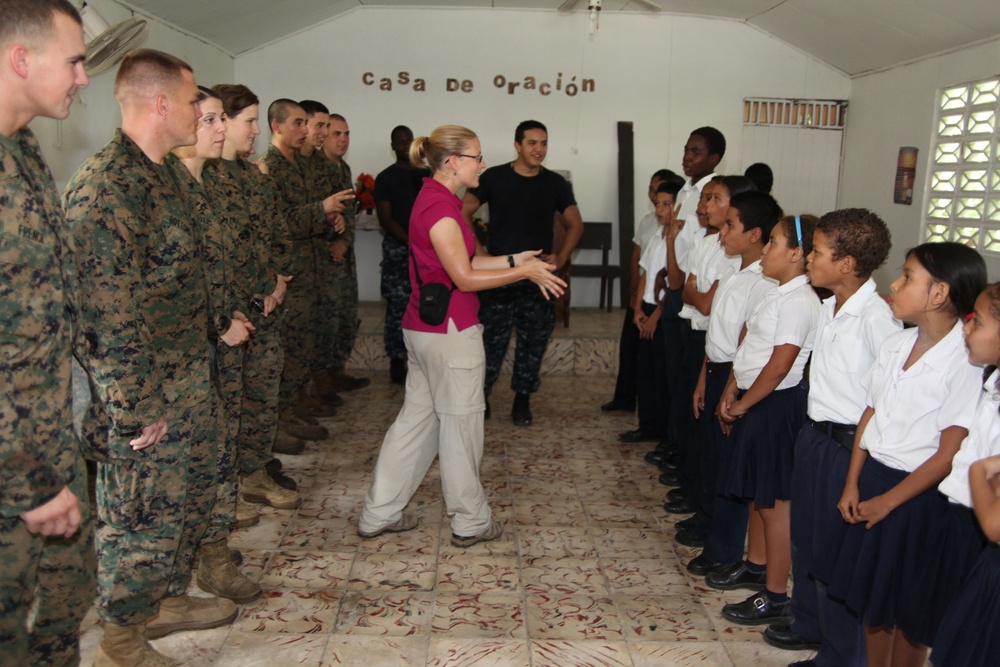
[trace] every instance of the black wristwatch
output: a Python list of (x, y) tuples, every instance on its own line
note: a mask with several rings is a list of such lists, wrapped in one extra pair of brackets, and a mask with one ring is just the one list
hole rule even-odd
[(515, 268), (516, 266), (515, 261), (513, 255), (508, 255), (507, 258), (508, 263), (511, 268)]

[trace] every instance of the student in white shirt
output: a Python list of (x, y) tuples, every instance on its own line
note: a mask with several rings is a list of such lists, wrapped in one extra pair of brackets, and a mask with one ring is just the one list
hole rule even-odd
[(817, 220), (812, 216), (785, 217), (773, 228), (762, 258), (763, 274), (778, 281), (778, 286), (763, 299), (747, 321), (747, 331), (734, 358), (733, 373), (717, 409), (720, 421), (731, 426), (730, 442), (733, 452), (722, 486), (727, 493), (748, 503), (751, 526), (757, 521), (766, 556), (765, 572), (760, 572), (760, 563), (737, 563), (732, 569), (708, 574), (705, 581), (714, 588), (734, 588), (736, 583), (765, 589), (736, 604), (726, 604), (721, 612), (726, 619), (736, 623), (752, 625), (766, 623), (788, 616), (787, 582), (791, 567), (789, 512), (794, 441), (805, 419), (806, 392), (802, 382), (803, 370), (812, 349), (820, 303), (806, 276), (806, 257), (812, 248), (812, 234)]
[[(619, 367), (613, 399), (600, 407), (604, 412), (616, 411), (634, 412), (636, 405), (636, 386), (638, 333), (634, 323), (633, 303), (637, 292), (639, 277), (639, 261), (642, 249), (648, 239), (660, 229), (654, 210), (644, 215), (636, 226), (632, 241), (632, 253), (630, 263), (630, 299), (626, 306), (619, 346)], [(651, 176), (648, 192), (648, 198), (655, 208), (656, 189), (665, 182), (683, 182), (682, 178), (669, 169), (660, 169)]]
[(986, 284), (986, 264), (974, 249), (958, 243), (925, 243), (908, 251), (901, 276), (892, 284), (892, 312), (897, 318), (915, 323), (916, 327), (888, 336), (864, 382), (867, 406), (858, 424), (848, 475), (838, 507), (849, 528), (844, 534), (828, 586), (829, 595), (842, 601), (865, 622), (869, 666), (923, 665), (925, 648), (913, 642), (899, 626), (902, 599), (910, 587), (925, 588), (929, 582), (917, 581), (918, 547), (922, 533), (933, 525), (932, 515), (940, 510), (936, 486), (944, 478), (974, 418), (981, 371), (967, 362), (960, 320), (972, 312), (976, 298)]
[[(731, 197), (754, 188), (753, 182), (742, 176), (716, 176), (703, 190), (702, 204), (698, 208), (705, 213), (699, 220), (705, 230), (705, 235), (695, 241), (688, 252), (686, 277), (681, 296), (684, 304), (679, 315), (688, 325), (680, 379), (678, 383), (681, 421), (678, 425), (678, 446), (682, 452), (683, 467), (680, 471), (681, 497), (665, 502), (664, 509), (671, 514), (689, 514), (697, 511), (698, 523), (704, 523), (705, 510), (700, 501), (701, 493), (700, 454), (704, 438), (690, 408), (690, 400), (699, 376), (705, 351), (705, 338), (714, 297), (720, 280), (736, 272), (741, 264), (739, 257), (728, 257), (719, 242), (719, 230), (725, 223)], [(695, 547), (703, 546), (702, 535), (692, 537), (686, 530), (678, 533), (678, 542)], [(694, 526), (694, 533), (700, 533), (699, 526)]]
[(683, 257), (696, 239), (704, 235), (703, 229), (698, 223), (696, 211), (704, 187), (715, 176), (714, 171), (725, 155), (726, 143), (724, 135), (716, 128), (705, 126), (694, 130), (685, 144), (682, 165), (685, 176), (689, 179), (678, 195), (677, 201), (680, 206), (679, 218), (685, 222), (676, 242), (678, 256), (683, 266)]
[[(725, 388), (746, 320), (766, 294), (775, 288), (776, 282), (763, 276), (760, 258), (765, 244), (782, 213), (780, 206), (769, 194), (751, 191), (734, 196), (730, 201), (725, 222), (720, 229), (719, 238), (726, 255), (740, 259), (739, 271), (720, 280), (713, 301), (706, 337), (705, 351), (692, 400), (693, 413), (704, 436), (700, 457), (700, 485), (698, 502), (705, 514), (700, 527), (695, 521), (699, 515), (678, 523), (677, 542), (689, 544), (688, 531), (704, 540), (704, 551), (687, 564), (688, 571), (700, 577), (742, 561), (747, 528), (747, 507), (745, 503), (717, 493), (719, 472), (727, 468), (730, 449), (716, 415), (716, 408)], [(747, 555), (749, 561), (763, 564), (766, 559), (762, 549)], [(753, 540), (754, 547), (762, 544), (761, 540)]]
[[(949, 502), (936, 530), (927, 530), (920, 552), (922, 558), (917, 580), (928, 580), (932, 586), (921, 591), (928, 598), (917, 598), (918, 590), (904, 600), (900, 626), (909, 638), (922, 645), (935, 647), (934, 665), (986, 664), (1000, 655), (1000, 623), (990, 624), (989, 618), (1000, 620), (1000, 616), (972, 615), (982, 608), (972, 600), (963, 600), (962, 589), (969, 589), (968, 577), (991, 543), (980, 526), (973, 508), (970, 468), (976, 461), (1000, 454), (1000, 372), (996, 369), (1000, 360), (1000, 284), (992, 284), (977, 297), (972, 317), (964, 324), (965, 343), (970, 363), (985, 366), (983, 389), (980, 393), (975, 417), (968, 434), (952, 462), (951, 472), (937, 488)], [(958, 628), (949, 617), (958, 617), (963, 624), (973, 627), (976, 633), (991, 636), (995, 639), (981, 639), (955, 632)], [(982, 579), (975, 584), (979, 588), (989, 588)], [(985, 566), (996, 563), (996, 559), (986, 558)]]
[[(819, 667), (861, 667), (865, 664), (864, 633), (860, 621), (843, 606), (825, 596), (827, 552), (835, 552), (846, 526), (836, 507), (848, 469), (856, 427), (867, 404), (862, 382), (886, 337), (902, 328), (879, 293), (871, 274), (886, 262), (891, 246), (891, 235), (884, 221), (870, 210), (853, 208), (834, 211), (822, 217), (813, 236), (813, 251), (806, 258), (811, 285), (834, 292), (822, 305), (810, 366), (806, 424), (796, 440), (792, 484), (791, 515), (793, 570), (792, 621), (782, 620), (768, 627), (763, 636), (767, 643), (790, 650), (820, 649), (811, 662)], [(815, 543), (821, 535), (829, 546), (818, 549)]]
[(666, 384), (667, 380), (662, 336), (661, 315), (662, 308), (655, 290), (655, 283), (648, 277), (657, 273), (662, 266), (666, 257), (664, 236), (669, 234), (674, 222), (675, 197), (680, 185), (674, 184), (660, 184), (656, 196), (656, 209), (659, 231), (648, 238), (639, 260), (640, 272), (635, 299), (633, 303), (634, 324), (639, 334), (638, 350), (637, 387), (638, 428), (621, 434), (619, 439), (627, 444), (647, 440), (658, 440), (666, 432), (668, 415), (665, 408), (668, 401)]

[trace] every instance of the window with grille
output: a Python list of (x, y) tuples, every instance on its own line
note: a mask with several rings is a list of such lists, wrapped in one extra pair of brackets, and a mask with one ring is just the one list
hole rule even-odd
[(923, 237), (927, 241), (959, 241), (987, 253), (1000, 254), (1000, 113), (1000, 77), (943, 89), (938, 100), (935, 137), (931, 149), (929, 173), (925, 192), (924, 225)]

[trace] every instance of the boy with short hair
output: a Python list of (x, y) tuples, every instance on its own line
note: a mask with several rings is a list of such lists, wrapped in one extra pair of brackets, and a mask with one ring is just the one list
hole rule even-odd
[(665, 245), (669, 236), (680, 230), (674, 217), (675, 197), (680, 188), (678, 184), (660, 184), (655, 197), (657, 220), (660, 226), (657, 232), (648, 238), (639, 260), (640, 274), (633, 308), (635, 313), (634, 324), (639, 333), (637, 381), (638, 429), (623, 433), (621, 440), (630, 443), (629, 437), (637, 434), (645, 438), (655, 439), (665, 435), (667, 414), (663, 408), (668, 401), (666, 390), (666, 371), (662, 328), (660, 322), (662, 308), (658, 301), (655, 284), (651, 277), (656, 275), (666, 259)]
[[(694, 411), (701, 423), (705, 439), (701, 460), (700, 503), (708, 515), (704, 529), (705, 550), (686, 565), (690, 573), (700, 576), (722, 570), (742, 560), (747, 521), (747, 508), (743, 503), (715, 493), (718, 472), (722, 469), (727, 440), (716, 417), (716, 408), (724, 390), (746, 320), (763, 298), (776, 285), (762, 274), (760, 259), (772, 229), (783, 214), (780, 207), (771, 195), (755, 191), (735, 195), (731, 200), (725, 223), (720, 230), (720, 243), (728, 256), (741, 258), (739, 270), (720, 281), (715, 296), (706, 336), (704, 361), (692, 399)], [(750, 560), (762, 564), (765, 556), (751, 553)], [(686, 527), (682, 525), (677, 539), (682, 539)]]
[(891, 233), (878, 215), (865, 209), (852, 208), (833, 211), (823, 216), (813, 236), (813, 251), (806, 260), (812, 286), (830, 289), (834, 295), (823, 302), (811, 362), (806, 424), (795, 443), (795, 462), (792, 477), (791, 519), (794, 592), (791, 607), (793, 620), (775, 622), (763, 633), (766, 643), (791, 650), (808, 648), (820, 650), (809, 664), (847, 666), (866, 665), (865, 641), (862, 623), (842, 605), (827, 598), (822, 554), (814, 553), (814, 536), (844, 529), (845, 525), (837, 508), (849, 464), (857, 424), (867, 404), (861, 378), (868, 372), (884, 339), (901, 327), (878, 292), (871, 274), (886, 261), (891, 245)]

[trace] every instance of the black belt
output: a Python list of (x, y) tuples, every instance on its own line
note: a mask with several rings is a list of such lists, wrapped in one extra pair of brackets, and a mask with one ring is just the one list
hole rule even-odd
[(857, 429), (855, 425), (842, 424), (828, 421), (817, 421), (807, 417), (807, 422), (816, 430), (826, 435), (832, 439), (840, 446), (852, 452)]
[(716, 362), (706, 361), (706, 371), (710, 372), (723, 371), (729, 371), (732, 366), (732, 362)]

